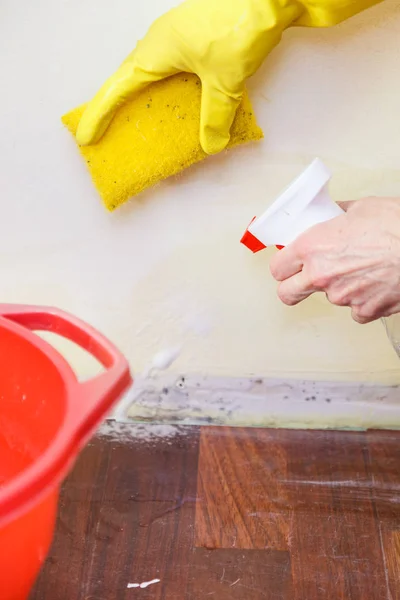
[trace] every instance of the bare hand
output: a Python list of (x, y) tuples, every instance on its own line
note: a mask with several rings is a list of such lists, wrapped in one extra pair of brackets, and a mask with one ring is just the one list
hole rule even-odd
[(385, 316), (400, 312), (400, 198), (370, 198), (341, 204), (346, 213), (328, 222), (315, 226), (274, 256), (270, 266), (273, 277), (279, 282), (278, 295), (286, 305), (295, 305), (316, 292), (325, 292), (328, 299), (332, 304), (351, 307), (353, 319), (360, 323), (367, 323)]

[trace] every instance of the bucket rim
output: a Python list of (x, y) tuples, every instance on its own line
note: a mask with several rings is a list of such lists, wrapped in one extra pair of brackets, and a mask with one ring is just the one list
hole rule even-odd
[[(64, 385), (65, 395), (65, 412), (61, 423), (53, 439), (43, 453), (29, 466), (9, 481), (0, 486), (0, 528), (27, 511), (52, 489), (58, 487), (74, 463), (80, 451), (97, 428), (112, 405), (131, 384), (132, 380), (127, 362), (117, 350), (120, 361), (113, 375), (113, 385), (106, 391), (105, 386), (110, 383), (110, 370), (87, 382), (80, 383), (66, 359), (49, 343), (22, 325), (2, 316), (0, 307), (0, 329), (7, 329), (33, 346), (44, 355), (57, 370)], [(90, 332), (98, 333), (86, 326)], [(61, 313), (64, 317), (67, 313)]]

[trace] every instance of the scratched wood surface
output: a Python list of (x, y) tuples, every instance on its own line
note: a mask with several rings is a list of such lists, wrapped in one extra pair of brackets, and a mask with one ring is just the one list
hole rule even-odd
[[(130, 425), (95, 438), (82, 454), (62, 490), (57, 528), (51, 553), (29, 600), (127, 600), (133, 598), (164, 600), (197, 600), (214, 597), (219, 600), (400, 600), (400, 432), (318, 432), (211, 427), (168, 428), (162, 437), (157, 426), (148, 425), (140, 429)], [(146, 587), (134, 588), (127, 585), (154, 581)]]

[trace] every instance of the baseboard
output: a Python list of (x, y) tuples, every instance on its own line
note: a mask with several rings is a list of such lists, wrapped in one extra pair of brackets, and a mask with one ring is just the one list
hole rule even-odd
[(191, 375), (178, 377), (169, 373), (156, 378), (138, 379), (132, 389), (117, 408), (112, 418), (120, 422), (129, 421), (139, 423), (147, 422), (172, 425), (205, 424), (264, 427), (297, 428), (367, 429), (371, 428), (400, 429), (400, 385), (389, 386), (372, 384), (273, 379), (212, 377)]

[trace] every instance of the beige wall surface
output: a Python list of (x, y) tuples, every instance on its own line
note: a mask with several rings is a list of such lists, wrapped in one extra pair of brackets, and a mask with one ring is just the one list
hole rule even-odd
[[(291, 30), (248, 86), (265, 138), (262, 143), (213, 158), (146, 193), (111, 216), (104, 211), (74, 145), (58, 120), (63, 112), (88, 99), (131, 49), (155, 17), (174, 4), (171, 0), (84, 0), (21, 2), (2, 0), (0, 10), (0, 70), (2, 74), (0, 101), (0, 190), (1, 194), (0, 241), (1, 299), (8, 302), (55, 304), (77, 314), (108, 334), (128, 356), (135, 371), (141, 372), (159, 350), (182, 344), (182, 352), (172, 370), (226, 376), (296, 376), (340, 380), (400, 381), (398, 362), (380, 323), (360, 327), (352, 322), (348, 310), (331, 307), (323, 297), (316, 296), (293, 310), (280, 305), (268, 267), (270, 250), (254, 256), (238, 243), (244, 229), (315, 156), (321, 157), (334, 172), (331, 189), (334, 199), (349, 199), (371, 194), (400, 195), (400, 4), (390, 0), (332, 30)], [(90, 365), (78, 355), (74, 357), (82, 372)]]

